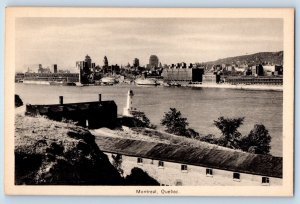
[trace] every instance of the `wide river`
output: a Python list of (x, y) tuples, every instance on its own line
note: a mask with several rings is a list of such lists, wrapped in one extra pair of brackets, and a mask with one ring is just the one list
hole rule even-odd
[(51, 104), (59, 102), (59, 96), (64, 96), (64, 103), (75, 102), (97, 101), (99, 92), (102, 94), (102, 100), (114, 100), (118, 107), (118, 113), (121, 114), (126, 103), (127, 92), (130, 88), (134, 91), (133, 106), (147, 115), (153, 124), (157, 125), (159, 129), (163, 128), (159, 124), (164, 114), (171, 106), (180, 111), (188, 120), (190, 127), (203, 134), (215, 134), (217, 137), (221, 135), (220, 131), (214, 126), (213, 121), (221, 116), (228, 117), (245, 117), (244, 123), (238, 130), (244, 135), (248, 134), (256, 123), (261, 123), (265, 125), (272, 137), (271, 152), (274, 156), (282, 156), (282, 115), (283, 93), (275, 91), (260, 91), (240, 90), (216, 88), (199, 88), (177, 87), (142, 87), (130, 85), (102, 86), (76, 87), (68, 86), (30, 85), (26, 84), (16, 84), (16, 94), (19, 94), (24, 103), (37, 104)]

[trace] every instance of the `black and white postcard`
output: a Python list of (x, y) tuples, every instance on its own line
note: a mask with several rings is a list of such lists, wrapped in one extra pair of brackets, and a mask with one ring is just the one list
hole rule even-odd
[(294, 10), (286, 8), (270, 9), (203, 9), (181, 8), (175, 9), (147, 8), (52, 8), (8, 7), (6, 11), (5, 124), (5, 192), (10, 195), (95, 195), (166, 196), (293, 196), (294, 179), (293, 157), (294, 128)]

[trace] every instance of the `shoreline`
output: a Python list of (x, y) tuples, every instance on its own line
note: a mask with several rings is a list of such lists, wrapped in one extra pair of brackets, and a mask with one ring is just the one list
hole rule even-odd
[[(182, 85), (181, 87), (201, 88), (217, 88), (230, 89), (247, 90), (266, 91), (278, 91), (283, 92), (283, 86), (281, 85), (249, 85), (241, 84), (237, 85), (225, 84), (190, 84), (186, 85)], [(54, 86), (54, 85), (43, 83), (24, 83), (22, 84), (31, 85), (43, 85)], [(90, 85), (74, 86), (75, 87), (80, 87), (99, 86), (108, 86), (106, 85), (100, 85), (88, 84)], [(127, 85), (131, 85), (131, 84), (123, 83), (119, 83), (111, 86)], [(144, 86), (136, 85), (132, 84), (133, 86), (146, 87), (155, 87), (154, 85), (148, 86)], [(158, 85), (157, 86), (165, 87), (169, 87), (170, 86)], [(69, 86), (67, 85), (60, 85), (63, 86)]]
[(194, 84), (190, 85), (187, 85), (187, 87), (204, 88), (217, 88), (232, 89), (249, 90), (254, 90), (271, 91), (283, 91), (283, 86), (265, 85), (240, 85), (222, 84)]

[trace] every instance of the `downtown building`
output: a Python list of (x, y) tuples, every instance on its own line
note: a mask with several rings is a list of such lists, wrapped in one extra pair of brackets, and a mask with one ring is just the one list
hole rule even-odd
[(95, 80), (95, 63), (93, 63), (91, 57), (88, 55), (86, 55), (84, 60), (82, 61), (77, 61), (76, 64), (76, 69), (79, 70), (80, 79), (79, 82), (81, 82), (83, 84), (93, 84)]

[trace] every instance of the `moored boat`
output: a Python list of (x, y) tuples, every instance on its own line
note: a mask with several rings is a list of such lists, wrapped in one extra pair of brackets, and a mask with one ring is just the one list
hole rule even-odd
[(156, 80), (148, 78), (145, 79), (139, 78), (135, 80), (135, 83), (138, 85), (158, 85), (158, 82), (157, 84)]
[(116, 84), (116, 79), (112, 77), (103, 77), (101, 80), (101, 84), (104, 85), (112, 85)]

